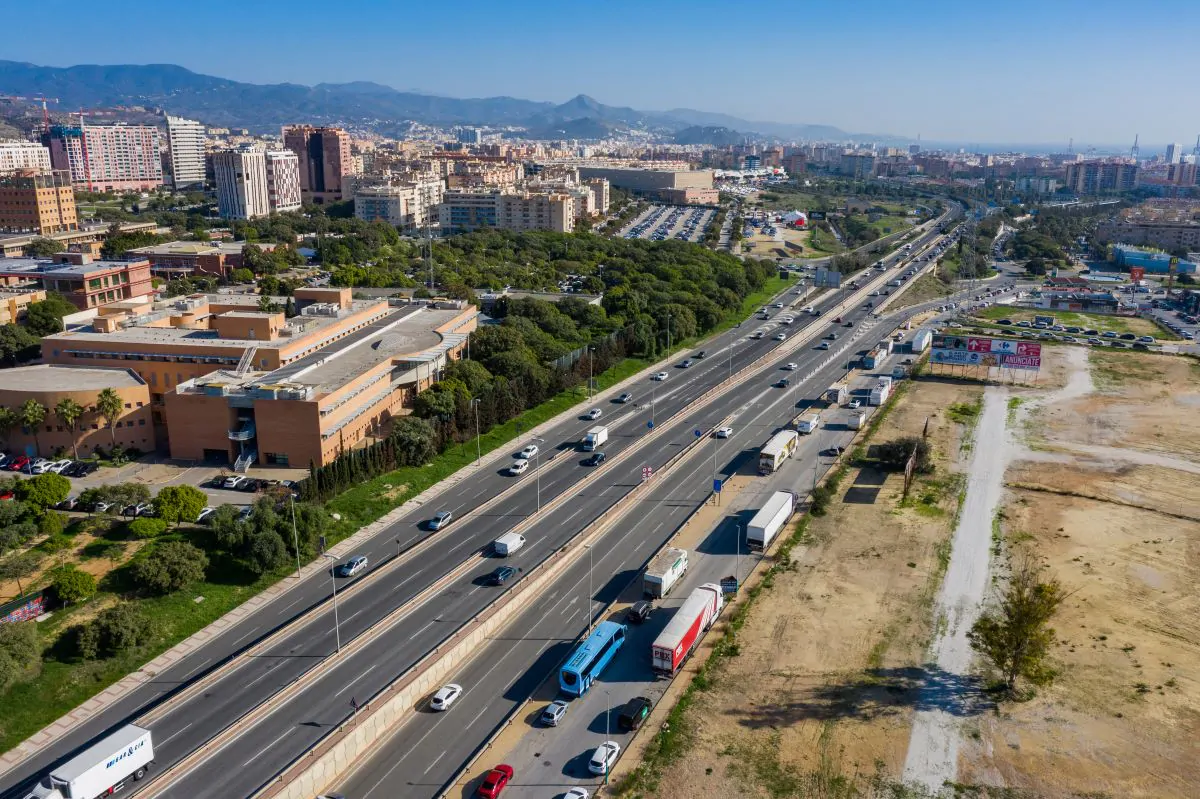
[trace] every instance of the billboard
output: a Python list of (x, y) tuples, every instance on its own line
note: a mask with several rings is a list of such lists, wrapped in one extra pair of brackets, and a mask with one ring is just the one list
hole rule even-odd
[(1014, 369), (1019, 370), (1040, 370), (1042, 345), (1037, 342), (981, 337), (938, 334), (933, 336), (930, 363), (936, 365)]
[(1145, 267), (1130, 267), (1130, 278), (1133, 283), (1140, 283), (1144, 277), (1145, 273)]
[(819, 267), (816, 271), (814, 278), (814, 286), (819, 287), (825, 287), (838, 288), (841, 284), (842, 276), (840, 272)]

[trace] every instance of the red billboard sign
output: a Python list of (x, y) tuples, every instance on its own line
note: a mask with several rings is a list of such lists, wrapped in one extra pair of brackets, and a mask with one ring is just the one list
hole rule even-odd
[(1139, 283), (1144, 278), (1145, 272), (1144, 267), (1130, 267), (1130, 278), (1133, 283)]

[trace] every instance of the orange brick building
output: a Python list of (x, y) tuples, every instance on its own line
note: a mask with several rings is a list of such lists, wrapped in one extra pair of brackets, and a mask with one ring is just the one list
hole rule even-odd
[(19, 173), (0, 177), (0, 231), (13, 232), (31, 232), (40, 236), (77, 230), (79, 226), (73, 188), (68, 173), (59, 171), (47, 175)]

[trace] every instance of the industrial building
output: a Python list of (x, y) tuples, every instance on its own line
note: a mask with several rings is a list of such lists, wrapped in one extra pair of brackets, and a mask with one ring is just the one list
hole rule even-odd
[(1171, 255), (1166, 253), (1142, 249), (1127, 245), (1119, 244), (1111, 248), (1113, 258), (1118, 265), (1125, 267), (1139, 267), (1144, 269), (1147, 274), (1156, 274), (1167, 275), (1171, 270), (1172, 260), (1175, 260), (1174, 271), (1178, 274), (1196, 274), (1198, 264), (1184, 259), (1173, 259)]
[(657, 198), (662, 191), (685, 189), (713, 189), (713, 170), (708, 170), (639, 168), (626, 166), (598, 166), (578, 165), (578, 171), (581, 181), (600, 178), (606, 179), (613, 186)]

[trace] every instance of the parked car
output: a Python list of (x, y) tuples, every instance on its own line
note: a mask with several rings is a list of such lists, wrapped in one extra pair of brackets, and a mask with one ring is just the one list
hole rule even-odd
[(453, 515), (451, 511), (440, 511), (430, 520), (429, 525), (430, 530), (438, 531), (444, 528), (452, 521)]
[(557, 726), (568, 710), (569, 706), (565, 701), (559, 700), (554, 700), (545, 708), (539, 718), (540, 722), (546, 726)]
[(840, 446), (834, 446), (825, 449), (820, 452), (821, 456), (837, 457), (844, 453), (845, 448)]
[(514, 770), (510, 765), (500, 764), (489, 771), (485, 776), (483, 781), (477, 789), (476, 795), (482, 799), (497, 799), (514, 775)]
[(54, 462), (43, 458), (37, 458), (30, 463), (28, 467), (28, 471), (30, 474), (37, 475), (44, 474), (50, 471), (50, 469)]
[(72, 465), (72, 461), (68, 459), (63, 459), (51, 463), (47, 469), (47, 471), (62, 475), (64, 471)]
[(209, 519), (216, 509), (215, 507), (205, 506), (199, 513), (195, 521), (200, 524), (207, 524)]
[(73, 461), (61, 474), (67, 477), (80, 478), (85, 477), (94, 472), (99, 468), (97, 463), (85, 461)]
[(68, 497), (61, 502), (57, 503), (54, 507), (59, 510), (74, 510), (78, 504), (78, 498), (73, 495)]
[(453, 703), (460, 697), (463, 692), (463, 688), (457, 684), (448, 684), (438, 689), (429, 702), (432, 710), (439, 712), (448, 710)]
[(610, 740), (604, 742), (595, 749), (589, 760), (588, 767), (591, 773), (599, 776), (603, 776), (609, 773), (617, 759), (621, 750), (619, 744)]
[(858, 398), (854, 398), (848, 402), (847, 407), (851, 409), (857, 409), (862, 407), (862, 400)]
[(646, 621), (651, 615), (653, 610), (653, 606), (651, 602), (644, 600), (640, 600), (632, 605), (626, 612), (626, 621), (635, 624), (640, 624)]
[(247, 478), (240, 475), (229, 475), (224, 478), (221, 483), (221, 488), (228, 490), (237, 490), (246, 482)]
[(364, 570), (367, 566), (368, 562), (368, 558), (363, 555), (359, 555), (353, 557), (344, 563), (338, 565), (334, 570), (335, 576), (346, 578), (352, 577)]

